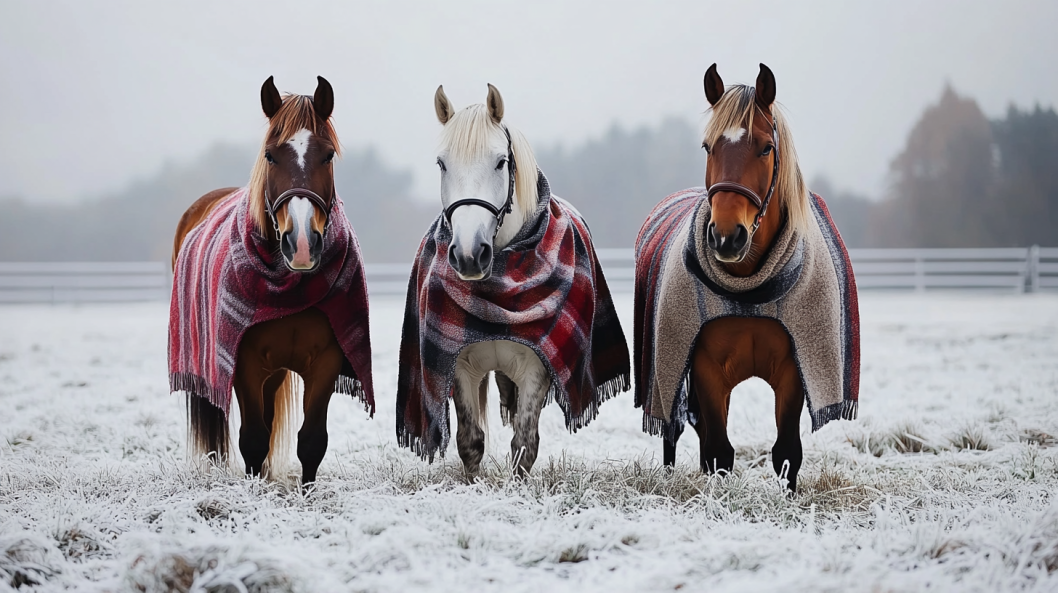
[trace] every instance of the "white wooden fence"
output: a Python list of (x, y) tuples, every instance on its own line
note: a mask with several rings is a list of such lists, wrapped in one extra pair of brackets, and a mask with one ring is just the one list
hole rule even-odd
[[(975, 289), (1019, 292), (1036, 292), (1058, 289), (1058, 248), (1033, 247), (1028, 248), (966, 249), (851, 249), (850, 253), (859, 289), (865, 290), (880, 289), (921, 291), (938, 289), (957, 290)], [(0, 302), (85, 302), (167, 300), (171, 291), (171, 279), (168, 262), (0, 263)], [(633, 291), (634, 268), (633, 249), (597, 249), (612, 292), (629, 293)], [(407, 289), (410, 264), (368, 264), (366, 269), (370, 294), (375, 295), (404, 295)]]

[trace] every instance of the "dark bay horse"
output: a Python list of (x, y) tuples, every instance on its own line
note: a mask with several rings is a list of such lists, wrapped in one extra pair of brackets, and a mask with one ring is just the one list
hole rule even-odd
[[(693, 426), (700, 439), (701, 466), (705, 472), (731, 471), (735, 452), (728, 438), (727, 423), (732, 388), (751, 377), (761, 377), (774, 389), (777, 436), (772, 452), (773, 468), (795, 490), (803, 456), (799, 425), (807, 394), (814, 430), (833, 418), (855, 418), (859, 365), (858, 318), (854, 282), (843, 244), (821, 199), (809, 193), (801, 175), (787, 122), (775, 104), (776, 84), (772, 71), (762, 63), (755, 87), (738, 85), (725, 88), (714, 63), (706, 73), (703, 86), (713, 113), (702, 144), (707, 153), (705, 186), (673, 194), (658, 206), (644, 225), (637, 243), (636, 333), (638, 374), (637, 403), (645, 408), (644, 430), (664, 436), (664, 464), (673, 465), (684, 420)], [(818, 356), (808, 347), (818, 326), (828, 341)], [(654, 400), (677, 391), (677, 403), (657, 406)], [(802, 363), (812, 365), (808, 384)]]
[[(247, 474), (257, 475), (288, 446), (297, 410), (293, 372), (304, 379), (304, 421), (297, 438), (297, 454), (303, 466), (302, 483), (313, 482), (327, 447), (327, 408), (345, 358), (326, 315), (318, 309), (310, 308), (298, 313), (251, 326), (242, 336), (235, 361), (234, 388), (242, 416), (239, 443)], [(267, 237), (268, 247), (293, 274), (311, 273), (319, 267), (328, 217), (335, 194), (332, 161), (339, 150), (338, 139), (329, 120), (334, 104), (333, 87), (320, 76), (314, 96), (280, 95), (270, 76), (261, 88), (261, 105), (270, 125), (251, 177), (249, 188), (250, 212), (261, 235)], [(225, 457), (229, 449), (228, 422), (225, 412), (204, 398), (188, 395), (190, 441), (197, 451)], [(187, 234), (208, 216), (217, 204), (239, 188), (227, 188), (211, 191), (193, 203), (179, 220), (174, 241), (173, 266)]]

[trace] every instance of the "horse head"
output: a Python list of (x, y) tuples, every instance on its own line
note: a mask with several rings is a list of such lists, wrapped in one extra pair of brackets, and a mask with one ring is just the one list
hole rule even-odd
[(490, 277), (494, 250), (504, 248), (513, 238), (536, 205), (536, 161), (523, 137), (503, 124), (504, 102), (498, 90), (490, 84), (485, 104), (472, 105), (457, 113), (440, 85), (435, 93), (434, 104), (437, 117), (443, 126), (442, 141), (437, 161), (441, 174), (441, 197), (446, 223), (450, 226), (452, 237), (447, 256), (450, 264), (462, 280), (482, 280)]
[(294, 95), (281, 97), (270, 76), (261, 87), (262, 108), (269, 121), (269, 129), (254, 177), (259, 185), (257, 212), (259, 226), (271, 226), (264, 232), (277, 240), (285, 264), (291, 271), (306, 272), (316, 269), (320, 263), (329, 215), (335, 198), (333, 160), (339, 149), (337, 139), (329, 120), (334, 104), (333, 88), (323, 77), (318, 77), (318, 85), (313, 97)]
[(771, 70), (762, 63), (755, 87), (750, 93), (737, 93), (732, 89), (726, 90), (714, 63), (706, 72), (704, 82), (706, 96), (712, 107), (714, 120), (710, 125), (703, 147), (707, 152), (706, 184), (711, 207), (711, 217), (704, 231), (708, 245), (718, 261), (726, 263), (741, 263), (750, 253), (754, 235), (762, 221), (779, 180), (779, 140), (773, 106), (776, 94), (775, 78)]

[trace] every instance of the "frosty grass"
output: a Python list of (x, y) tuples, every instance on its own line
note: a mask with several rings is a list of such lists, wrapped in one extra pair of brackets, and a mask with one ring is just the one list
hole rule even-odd
[[(697, 436), (684, 434), (675, 471), (660, 468), (661, 442), (640, 432), (641, 417), (629, 392), (603, 405), (598, 419), (574, 436), (566, 433), (558, 407), (544, 408), (541, 456), (529, 479), (513, 479), (508, 462), (511, 430), (501, 425), (493, 395), (487, 469), (480, 482), (466, 483), (453, 442), (442, 462), (429, 465), (395, 444), (394, 393), (403, 299), (375, 299), (371, 305), (378, 412), (372, 420), (350, 398), (334, 396), (329, 412), (330, 445), (316, 486), (305, 494), (289, 478), (273, 482), (246, 478), (236, 469), (204, 465), (186, 458), (183, 396), (168, 393), (166, 378), (167, 304), (0, 306), (0, 591), (578, 591), (902, 591), (907, 590), (1056, 591), (1058, 581), (1058, 295), (863, 294), (863, 370), (859, 421), (831, 423), (814, 435), (802, 414), (805, 459), (798, 495), (789, 498), (772, 472), (769, 453), (775, 433), (771, 391), (758, 379), (741, 385), (733, 396), (730, 425), (737, 461), (732, 476), (706, 477), (698, 471)], [(631, 338), (631, 295), (617, 296), (626, 333)]]

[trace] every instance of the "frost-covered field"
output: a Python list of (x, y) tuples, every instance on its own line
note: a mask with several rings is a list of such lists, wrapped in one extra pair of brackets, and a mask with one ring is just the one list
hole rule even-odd
[[(691, 431), (682, 439), (677, 471), (660, 469), (660, 441), (640, 433), (640, 414), (628, 393), (603, 405), (598, 420), (577, 435), (567, 434), (556, 406), (544, 409), (541, 458), (529, 480), (510, 479), (506, 464), (510, 433), (492, 412), (489, 472), (475, 485), (462, 479), (453, 443), (444, 462), (430, 466), (395, 445), (393, 405), (402, 300), (373, 301), (373, 331), (379, 411), (373, 420), (347, 397), (331, 400), (330, 446), (314, 491), (249, 479), (226, 469), (199, 469), (185, 458), (183, 398), (166, 392), (166, 304), (0, 307), (0, 589), (106, 591), (596, 591), (687, 590), (727, 591), (1058, 590), (1058, 407), (1058, 297), (1011, 295), (885, 295), (863, 294), (863, 372), (860, 421), (832, 423), (814, 435), (802, 422), (806, 456), (798, 496), (785, 497), (766, 459), (775, 433), (769, 388), (761, 381), (743, 384), (732, 399), (731, 434), (738, 453), (733, 475), (707, 478), (697, 472), (697, 441)], [(620, 296), (626, 331), (630, 331), (631, 298)]]

